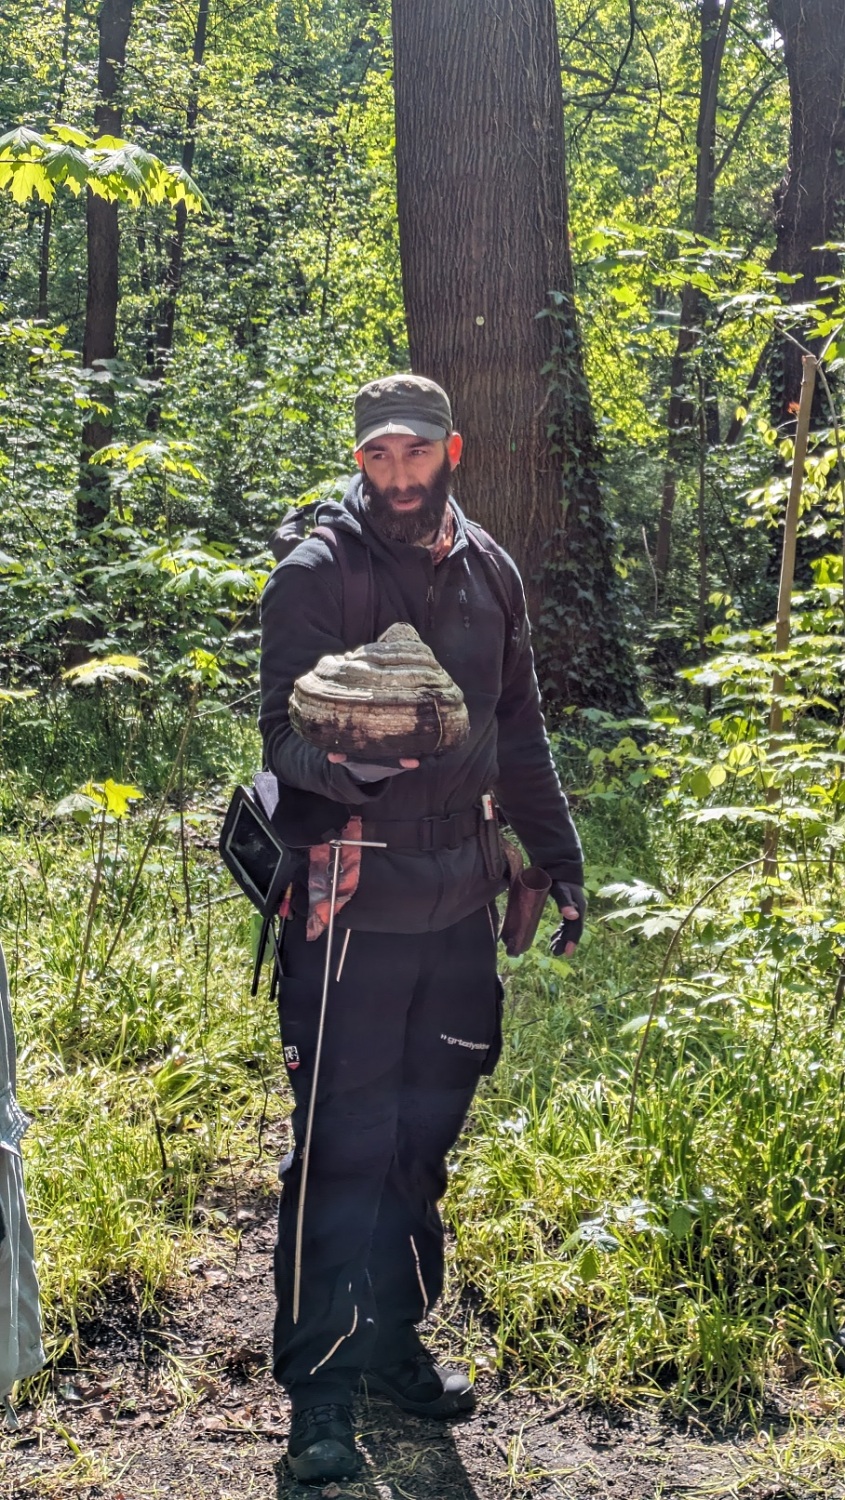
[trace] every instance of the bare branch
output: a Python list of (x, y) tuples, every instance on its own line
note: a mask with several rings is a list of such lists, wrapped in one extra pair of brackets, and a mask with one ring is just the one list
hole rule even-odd
[(771, 73), (752, 94), (746, 104), (719, 161), (714, 169), (713, 178), (714, 184), (728, 163), (738, 143), (745, 126), (759, 101), (778, 79), (778, 75)]

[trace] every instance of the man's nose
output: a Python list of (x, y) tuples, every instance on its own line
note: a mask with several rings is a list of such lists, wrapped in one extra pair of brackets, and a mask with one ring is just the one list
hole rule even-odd
[(401, 491), (409, 488), (412, 482), (412, 478), (409, 467), (401, 457), (392, 459), (390, 467), (389, 487), (397, 489)]

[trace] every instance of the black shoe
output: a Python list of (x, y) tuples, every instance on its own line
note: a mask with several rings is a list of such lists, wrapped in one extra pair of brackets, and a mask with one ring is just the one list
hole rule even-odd
[(351, 1408), (336, 1403), (329, 1403), (293, 1412), (287, 1452), (289, 1466), (296, 1479), (306, 1483), (318, 1483), (351, 1478), (359, 1471), (361, 1461), (355, 1447), (355, 1436)]
[(396, 1363), (366, 1370), (362, 1378), (368, 1392), (376, 1392), (386, 1396), (401, 1410), (418, 1415), (439, 1418), (445, 1418), (472, 1411), (476, 1404), (476, 1397), (471, 1381), (461, 1372), (436, 1365), (434, 1358), (416, 1338), (416, 1350), (405, 1359)]

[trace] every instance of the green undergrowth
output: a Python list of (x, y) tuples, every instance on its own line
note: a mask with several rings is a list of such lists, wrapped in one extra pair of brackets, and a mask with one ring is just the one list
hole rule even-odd
[[(555, 745), (585, 843), (592, 914), (576, 960), (550, 958), (547, 921), (531, 954), (506, 965), (506, 1043), (500, 1068), (481, 1091), (451, 1171), (446, 1210), (454, 1232), (453, 1281), (490, 1322), (501, 1367), (531, 1382), (606, 1401), (644, 1395), (731, 1415), (759, 1410), (774, 1382), (806, 1382), (829, 1409), (842, 1403), (836, 1334), (845, 1320), (845, 1112), (842, 1108), (845, 921), (841, 910), (843, 747), (837, 716), (819, 703), (818, 679), (840, 646), (836, 634), (807, 650), (806, 704), (769, 744), (765, 736), (767, 671), (750, 652), (714, 714), (657, 710), (652, 720), (624, 726), (598, 716), (568, 723)], [(130, 1287), (140, 1308), (160, 1307), (207, 1229), (203, 1206), (210, 1186), (255, 1157), (261, 1119), (287, 1113), (276, 1021), (264, 981), (257, 999), (249, 997), (251, 915), (220, 866), (215, 844), (229, 786), (258, 753), (253, 730), (235, 725), (228, 745), (216, 724), (204, 748), (201, 729), (190, 779), (213, 751), (215, 777), (183, 804), (151, 761), (120, 763), (123, 778), (39, 786), (20, 766), (7, 782), (0, 835), (0, 924), (15, 989), (22, 1101), (35, 1120), (24, 1147), (52, 1350), (60, 1352), (115, 1282)], [(777, 863), (761, 866), (762, 837), (777, 831)]]
[(500, 1068), (477, 1102), (466, 1141), (451, 1174), (448, 1210), (456, 1241), (456, 1271), (491, 1315), (500, 1362), (549, 1384), (603, 1399), (646, 1394), (731, 1415), (756, 1410), (777, 1382), (805, 1382), (842, 1407), (845, 1352), (838, 1336), (845, 1323), (845, 1112), (844, 1108), (845, 916), (842, 907), (844, 737), (838, 707), (842, 603), (833, 590), (830, 606), (808, 610), (788, 661), (793, 673), (783, 727), (770, 736), (771, 667), (766, 638), (731, 640), (731, 650), (690, 676), (723, 689), (714, 711), (663, 709), (650, 723), (574, 725), (558, 748), (567, 783), (579, 799), (593, 918), (576, 962), (558, 962), (543, 952), (543, 939), (508, 971), (505, 1052)]
[(98, 851), (97, 819), (90, 827), (39, 817), (31, 804), (24, 823), (0, 836), (0, 922), (15, 1002), (21, 1102), (34, 1120), (24, 1146), (29, 1200), (36, 1233), (49, 1347), (59, 1353), (113, 1282), (143, 1310), (158, 1306), (207, 1227), (202, 1199), (210, 1183), (255, 1153), (259, 1120), (288, 1110), (277, 1088), (281, 1072), (277, 1028), (264, 985), (256, 1000), (249, 995), (249, 914), (242, 899), (231, 900), (232, 885), (210, 845), (220, 819), (220, 803), (193, 806), (184, 821), (185, 859), (177, 814), (165, 817), (143, 864), (127, 922), (113, 954), (108, 954), (149, 835), (150, 814), (123, 817), (107, 825), (102, 880), (88, 952), (83, 961), (84, 937)]
[(509, 979), (506, 1050), (501, 1069), (475, 1108), (471, 1131), (451, 1177), (449, 1212), (455, 1235), (457, 1270), (492, 1313), (501, 1360), (529, 1367), (541, 1380), (605, 1399), (640, 1394), (669, 1396), (676, 1405), (703, 1401), (733, 1412), (756, 1400), (783, 1374), (835, 1375), (833, 1335), (845, 1319), (845, 1212), (841, 1189), (845, 1168), (842, 1031), (829, 1025), (827, 996), (807, 994), (773, 1015), (767, 974), (755, 974), (741, 991), (729, 974), (698, 974), (698, 1002), (692, 1014), (685, 995), (672, 1020), (661, 1026), (639, 1082), (629, 1127), (633, 1064), (639, 1033), (635, 999), (624, 992), (637, 966), (637, 952), (611, 958), (594, 942), (580, 972), (552, 979), (535, 957)]

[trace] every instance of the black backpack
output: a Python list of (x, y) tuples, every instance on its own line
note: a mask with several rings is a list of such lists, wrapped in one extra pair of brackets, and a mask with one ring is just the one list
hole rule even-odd
[[(345, 530), (317, 520), (323, 500), (315, 500), (302, 507), (291, 507), (271, 539), (270, 547), (278, 562), (292, 553), (301, 542), (311, 535), (319, 536), (329, 547), (340, 569), (345, 640), (364, 644), (375, 636), (375, 587), (370, 549), (352, 537)], [(516, 640), (520, 629), (520, 615), (515, 606), (508, 581), (502, 572), (493, 540), (485, 530), (475, 522), (466, 521), (468, 542), (481, 562), (488, 585), (505, 618), (508, 641)]]

